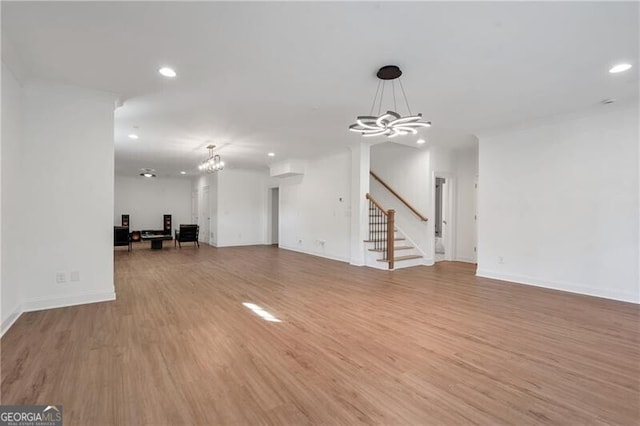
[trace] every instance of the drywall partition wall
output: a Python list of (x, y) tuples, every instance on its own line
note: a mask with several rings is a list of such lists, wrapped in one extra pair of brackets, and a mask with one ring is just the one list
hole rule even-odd
[(21, 206), (24, 193), (19, 189), (25, 173), (21, 166), (22, 126), (22, 118), (23, 98), (21, 86), (11, 71), (2, 62), (1, 111), (1, 151), (0, 155), (1, 183), (1, 231), (2, 237), (1, 252), (1, 294), (0, 317), (1, 323), (0, 334), (5, 332), (21, 313), (21, 267), (24, 263), (13, 244), (20, 239), (24, 223), (22, 219), (22, 210), (16, 207)]
[(217, 247), (248, 245), (267, 244), (267, 204), (268, 195), (266, 185), (267, 171), (232, 169), (227, 169), (218, 173), (217, 200)]
[[(415, 208), (424, 216), (431, 218), (432, 214), (430, 207), (431, 191), (430, 186), (431, 154), (429, 149), (409, 147), (393, 143), (383, 143), (371, 147), (371, 170)], [(394, 209), (396, 213), (396, 224), (407, 236), (425, 256), (425, 263), (429, 264), (433, 262), (433, 226), (430, 221), (424, 222), (386, 189), (376, 180), (376, 179), (370, 178), (370, 190), (375, 199), (386, 209)]]
[(477, 194), (476, 184), (478, 177), (478, 145), (454, 151), (455, 165), (456, 189), (456, 215), (455, 256), (455, 260), (469, 262), (476, 262), (476, 253), (475, 249), (477, 242), (476, 217)]
[[(18, 264), (24, 311), (114, 299), (113, 268), (114, 156), (113, 129), (114, 97), (108, 94), (67, 85), (61, 85), (42, 82), (31, 82), (24, 85), (22, 156), (19, 162), (23, 171), (18, 189), (25, 194), (19, 205), (11, 206), (22, 214), (20, 236), (7, 243), (23, 260)], [(28, 259), (30, 267), (24, 268), (24, 259)]]
[(368, 251), (364, 241), (369, 239), (369, 218), (370, 220), (369, 202), (366, 197), (370, 190), (370, 163), (371, 163), (369, 143), (362, 141), (349, 146), (351, 161), (350, 177), (351, 181), (350, 190), (350, 205), (346, 213), (350, 215), (350, 264), (356, 266), (363, 266), (366, 264)]
[(279, 247), (347, 262), (350, 258), (350, 225), (351, 155), (348, 150), (341, 153), (308, 161), (305, 165), (304, 176), (297, 176), (281, 179), (279, 189), (280, 204)]
[(478, 275), (632, 302), (640, 302), (638, 259), (639, 243), (638, 234), (638, 108), (635, 104), (603, 107), (596, 113), (553, 118), (545, 123), (535, 123), (529, 127), (480, 138), (480, 155)]
[(130, 230), (158, 229), (163, 229), (163, 214), (172, 214), (172, 224), (175, 229), (181, 223), (187, 224), (191, 222), (191, 181), (187, 178), (152, 178), (121, 176), (115, 176), (115, 187), (114, 224), (118, 226), (121, 222), (121, 214), (130, 214)]

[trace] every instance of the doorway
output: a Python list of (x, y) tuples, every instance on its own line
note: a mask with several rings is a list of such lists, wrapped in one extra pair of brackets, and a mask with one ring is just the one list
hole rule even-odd
[(435, 188), (435, 220), (434, 224), (435, 234), (435, 260), (436, 262), (445, 260), (445, 256), (448, 248), (445, 245), (444, 235), (446, 232), (446, 228), (447, 222), (445, 218), (446, 210), (446, 179), (441, 177), (436, 177)]
[(455, 224), (453, 222), (455, 215), (454, 209), (455, 191), (455, 178), (448, 174), (437, 174), (433, 177), (435, 182), (434, 193), (434, 261), (452, 261), (455, 257), (454, 237), (455, 229)]
[(270, 193), (271, 215), (270, 231), (271, 235), (271, 245), (279, 245), (279, 188), (275, 188), (271, 188)]

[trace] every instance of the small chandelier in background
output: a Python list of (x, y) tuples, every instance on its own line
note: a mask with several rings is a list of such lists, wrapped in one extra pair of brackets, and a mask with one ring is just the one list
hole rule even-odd
[[(431, 122), (426, 122), (422, 121), (422, 114), (412, 114), (400, 77), (402, 73), (398, 66), (392, 65), (388, 65), (379, 69), (376, 76), (380, 79), (369, 115), (365, 116), (358, 116), (355, 123), (349, 126), (350, 131), (361, 133), (363, 137), (382, 136), (387, 136), (391, 138), (398, 136), (410, 134), (417, 134), (417, 128), (431, 127)], [(385, 84), (387, 80), (391, 80), (391, 85), (394, 111), (389, 110), (381, 114), (385, 88)], [(395, 79), (397, 79), (404, 99), (408, 115), (403, 117), (397, 112)], [(377, 116), (373, 115), (376, 104), (378, 104)]]
[(206, 147), (209, 152), (208, 156), (199, 166), (199, 170), (208, 173), (213, 173), (224, 169), (225, 163), (221, 159), (220, 155), (216, 154), (214, 155), (213, 151), (216, 146), (211, 144)]

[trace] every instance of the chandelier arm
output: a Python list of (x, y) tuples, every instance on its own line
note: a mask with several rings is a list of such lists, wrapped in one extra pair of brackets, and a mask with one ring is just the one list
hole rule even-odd
[(391, 134), (388, 135), (389, 138), (393, 138), (402, 134), (397, 128), (390, 128)]
[(389, 121), (386, 117), (394, 117), (388, 112), (376, 118), (376, 125), (381, 128), (387, 128), (388, 126)]
[(419, 122), (420, 118), (421, 120), (421, 115), (417, 115), (415, 116), (399, 117), (388, 124), (391, 125), (397, 125), (414, 124), (414, 122)]
[[(358, 117), (356, 120), (356, 124), (364, 128), (371, 129), (378, 129), (379, 127), (375, 125), (375, 121), (378, 117), (371, 116), (369, 117)], [(365, 122), (365, 120), (369, 121), (369, 123)], [(373, 124), (368, 124), (371, 123)]]
[(392, 128), (399, 130), (400, 131), (408, 132), (413, 134), (417, 134), (417, 130), (416, 129), (412, 127), (400, 126), (396, 126)]
[(351, 129), (349, 130), (363, 134), (368, 134), (380, 132), (387, 130), (383, 128), (369, 129), (360, 129), (354, 128), (356, 129)]
[(373, 101), (370, 112), (370, 115), (373, 115), (373, 113), (375, 106), (377, 97), (380, 90), (380, 87), (382, 83), (382, 80), (379, 80), (379, 84), (378, 84), (377, 88)]
[(381, 136), (387, 134), (388, 134), (388, 129), (383, 129), (376, 133), (363, 133), (362, 136), (364, 137), (368, 137)]
[(416, 122), (412, 123), (404, 123), (401, 125), (412, 127), (431, 127), (431, 122)]
[(409, 112), (409, 115), (413, 115), (410, 108), (405, 91), (404, 90), (401, 79), (399, 77), (398, 80), (403, 94), (404, 100), (405, 98), (405, 103)]

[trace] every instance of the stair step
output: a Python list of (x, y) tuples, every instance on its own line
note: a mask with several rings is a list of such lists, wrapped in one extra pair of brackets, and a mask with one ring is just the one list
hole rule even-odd
[[(406, 260), (417, 259), (424, 257), (420, 255), (407, 255), (405, 256), (394, 257), (394, 262)], [(381, 262), (387, 262), (388, 264), (389, 260), (387, 259), (379, 259), (376, 261)]]
[[(373, 240), (369, 239), (368, 240), (364, 240), (364, 242), (385, 242), (387, 241), (386, 237), (385, 239), (377, 239)], [(394, 238), (394, 241), (398, 241), (405, 240), (405, 238), (401, 237), (397, 237), (399, 238)]]
[[(398, 247), (394, 247), (394, 249), (395, 251), (400, 250), (407, 250), (415, 248), (412, 246), (396, 246)], [(383, 249), (369, 249), (369, 251), (376, 252), (383, 252), (387, 250)]]

